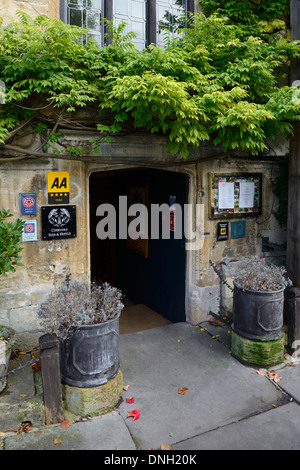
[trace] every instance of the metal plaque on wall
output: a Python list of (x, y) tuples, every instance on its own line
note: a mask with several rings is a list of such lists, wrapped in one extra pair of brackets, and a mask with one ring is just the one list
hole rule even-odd
[(73, 206), (42, 206), (42, 236), (43, 240), (63, 239), (72, 238), (76, 237), (76, 206), (72, 205)]

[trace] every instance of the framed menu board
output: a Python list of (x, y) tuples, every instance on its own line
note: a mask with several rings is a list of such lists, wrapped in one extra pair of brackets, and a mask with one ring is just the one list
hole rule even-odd
[(209, 183), (209, 217), (212, 219), (222, 218), (243, 217), (247, 215), (260, 215), (262, 211), (262, 173), (208, 173)]

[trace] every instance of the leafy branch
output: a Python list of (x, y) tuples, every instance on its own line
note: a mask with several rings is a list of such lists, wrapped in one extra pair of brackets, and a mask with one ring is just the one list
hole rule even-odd
[[(124, 22), (115, 28), (111, 22), (106, 22), (110, 44), (101, 47), (93, 40), (87, 41), (88, 31), (42, 15), (34, 20), (24, 13), (19, 12), (19, 19), (0, 30), (0, 78), (6, 86), (5, 104), (0, 106), (0, 146), (8, 153), (0, 161), (12, 158), (41, 157), (80, 159), (96, 156), (102, 142), (110, 142), (113, 136), (130, 132), (136, 129), (167, 136), (170, 154), (180, 154), (186, 158), (191, 147), (197, 148), (205, 141), (223, 145), (224, 152), (240, 149), (257, 156), (264, 150), (266, 137), (271, 138), (280, 133), (291, 133), (291, 122), (300, 118), (299, 100), (292, 100), (294, 90), (282, 85), (290, 59), (299, 56), (299, 45), (277, 34), (279, 29), (285, 25), (284, 16), (287, 12), (287, 1), (258, 2), (225, 0), (221, 2), (202, 0), (208, 14), (193, 14), (188, 18), (189, 27), (163, 49), (155, 46), (139, 51), (133, 45), (134, 33), (124, 33)], [(87, 144), (75, 146), (65, 145), (62, 138), (65, 129), (90, 130), (99, 135)], [(18, 139), (31, 133), (41, 139), (34, 150), (28, 151), (18, 144)]]

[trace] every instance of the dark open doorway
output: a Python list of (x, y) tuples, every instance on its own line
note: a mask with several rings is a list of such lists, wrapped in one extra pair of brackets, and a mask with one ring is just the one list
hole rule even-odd
[(141, 251), (135, 250), (125, 239), (119, 239), (117, 226), (117, 239), (111, 239), (99, 240), (96, 233), (96, 228), (100, 218), (96, 213), (97, 207), (102, 204), (111, 204), (116, 208), (117, 224), (119, 219), (119, 196), (128, 196), (128, 206), (130, 202), (130, 193), (137, 188), (146, 189), (141, 194), (146, 195), (149, 217), (149, 235), (150, 233), (150, 210), (151, 204), (170, 204), (171, 201), (181, 205), (183, 215), (183, 207), (186, 202), (187, 190), (187, 178), (185, 174), (151, 169), (136, 169), (134, 170), (122, 170), (93, 173), (90, 177), (90, 216), (91, 278), (100, 282), (106, 281), (120, 288), (123, 292), (133, 303), (145, 305), (163, 317), (172, 322), (186, 321), (185, 310), (185, 239), (174, 239), (174, 232), (170, 231), (170, 239), (151, 239), (150, 234), (147, 245), (138, 247)]

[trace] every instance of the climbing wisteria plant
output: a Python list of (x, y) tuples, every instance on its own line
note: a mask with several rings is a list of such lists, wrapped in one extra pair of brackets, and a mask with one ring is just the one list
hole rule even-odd
[[(124, 34), (125, 24), (121, 24), (116, 28), (107, 21), (109, 44), (101, 48), (96, 42), (83, 40), (87, 31), (44, 16), (34, 19), (19, 11), (19, 20), (0, 29), (0, 81), (4, 82), (6, 91), (5, 103), (0, 106), (0, 148), (6, 152), (5, 158), (43, 157), (46, 148), (48, 156), (56, 158), (85, 159), (99, 151), (99, 145), (116, 135), (140, 130), (167, 136), (170, 153), (187, 156), (190, 148), (196, 148), (206, 141), (222, 145), (225, 153), (239, 148), (253, 155), (259, 155), (266, 147), (266, 138), (272, 138), (279, 133), (290, 134), (291, 122), (300, 118), (299, 100), (293, 100), (294, 89), (282, 85), (287, 75), (290, 58), (298, 56), (299, 48), (296, 42), (289, 42), (286, 35), (277, 33), (285, 25), (281, 18), (272, 17), (273, 26), (268, 26), (263, 15), (258, 29), (257, 22), (239, 22), (238, 11), (233, 18), (223, 16), (226, 2), (205, 1), (207, 14), (196, 14), (189, 17), (187, 26), (177, 38), (167, 41), (165, 50), (153, 45), (139, 52), (133, 44), (134, 33)], [(73, 147), (64, 145), (62, 137), (64, 129), (96, 131), (98, 137), (90, 140), (88, 145)], [(29, 134), (41, 136), (36, 148), (29, 151), (18, 145), (17, 138)], [(217, 3), (223, 7), (219, 10), (212, 7)], [(230, 4), (249, 4), (245, 1)]]

